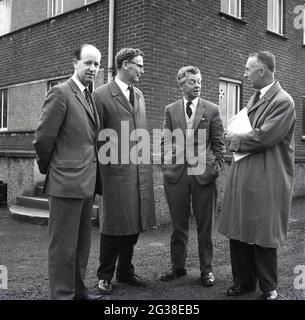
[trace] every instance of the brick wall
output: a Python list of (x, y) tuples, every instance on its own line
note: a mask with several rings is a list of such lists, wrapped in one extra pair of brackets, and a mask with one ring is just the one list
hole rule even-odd
[(302, 45), (302, 30), (294, 30), (293, 21), (296, 16), (293, 12), (295, 6), (301, 4), (297, 1), (285, 1), (285, 34), (287, 39), (282, 38), (266, 33), (267, 25), (267, 1), (256, 1), (252, 0), (244, 1), (243, 16), (246, 24), (227, 19), (219, 15), (220, 1), (173, 0), (169, 1), (154, 0), (145, 2), (145, 28), (149, 41), (146, 52), (145, 67), (146, 74), (142, 83), (143, 90), (146, 94), (149, 124), (151, 128), (160, 128), (162, 121), (164, 106), (181, 96), (175, 82), (176, 73), (181, 66), (191, 64), (199, 67), (202, 72), (202, 97), (218, 104), (218, 80), (220, 76), (243, 80), (242, 93), (242, 105), (245, 105), (253, 90), (243, 78), (244, 67), (249, 53), (258, 50), (271, 50), (277, 58), (277, 69), (276, 76), (283, 88), (289, 92), (294, 99), (297, 109), (296, 148), (298, 158), (302, 157), (305, 161), (305, 142), (301, 142), (302, 128), (302, 96), (305, 92), (305, 79), (304, 75), (305, 55), (305, 49)]
[(88, 42), (93, 44), (100, 48), (102, 53), (102, 64), (107, 66), (108, 26), (108, 1), (100, 1), (93, 4), (25, 28), (9, 34), (0, 37), (0, 58), (1, 64), (0, 71), (0, 87), (52, 77), (69, 74), (73, 72), (73, 67), (72, 62), (74, 51), (80, 44)]
[[(267, 1), (244, 0), (243, 15), (245, 24), (219, 16), (220, 0), (172, 0), (168, 1), (158, 0), (117, 0), (115, 14), (115, 39), (114, 48), (115, 52), (125, 46), (139, 47), (145, 54), (145, 73), (139, 84), (146, 98), (149, 129), (161, 128), (165, 105), (177, 99), (181, 95), (177, 87), (175, 79), (177, 71), (181, 66), (190, 64), (200, 67), (203, 76), (202, 97), (218, 104), (218, 88), (220, 76), (243, 80), (244, 65), (250, 52), (261, 49), (271, 50), (277, 56), (277, 78), (294, 99), (297, 107), (296, 149), (298, 158), (305, 160), (305, 142), (301, 142), (302, 128), (302, 98), (305, 88), (304, 66), (305, 62), (305, 49), (302, 45), (302, 30), (294, 30), (293, 23), (295, 16), (293, 9), (299, 4), (297, 0), (285, 1), (285, 39), (266, 33), (267, 19)], [(104, 0), (71, 12), (0, 37), (0, 87), (72, 73), (72, 59), (74, 49), (86, 41), (95, 45), (102, 51), (102, 65), (107, 66), (108, 29), (108, 1)], [(244, 80), (242, 90), (242, 106), (254, 91)], [(105, 68), (105, 79), (107, 76), (107, 68)]]

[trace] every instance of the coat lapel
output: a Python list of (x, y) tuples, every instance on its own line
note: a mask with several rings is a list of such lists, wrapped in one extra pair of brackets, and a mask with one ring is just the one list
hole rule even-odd
[[(75, 83), (72, 79), (71, 77), (68, 81), (69, 84), (72, 90), (75, 94), (77, 98), (85, 109), (92, 121), (96, 124), (96, 121), (94, 115), (93, 115), (89, 106), (84, 96), (81, 92), (77, 85)], [(93, 105), (93, 106), (95, 110), (94, 103)], [(91, 100), (92, 102), (92, 99)]]
[(247, 106), (248, 110), (248, 114), (253, 111), (255, 110), (264, 103), (267, 102), (271, 101), (270, 100), (274, 95), (281, 88), (279, 83), (277, 80), (272, 87), (268, 90), (264, 96), (253, 105), (252, 104), (253, 98), (254, 100), (255, 95), (252, 96)]
[[(109, 83), (109, 88), (111, 92), (111, 93), (118, 101), (128, 112), (133, 113), (133, 108), (121, 90), (114, 80), (112, 79)], [(135, 99), (135, 101), (137, 100), (139, 99)]]
[(179, 103), (177, 109), (177, 114), (179, 121), (181, 125), (182, 130), (183, 128), (184, 135), (186, 132), (187, 126), (186, 122), (184, 109), (183, 98), (177, 103)]
[(204, 100), (203, 100), (199, 98), (198, 103), (195, 114), (193, 125), (193, 129), (196, 130), (199, 125), (200, 122), (203, 116), (204, 112)]
[[(266, 111), (270, 105), (270, 102), (281, 88), (279, 82), (276, 82), (266, 93), (263, 97), (262, 99), (264, 100), (264, 104), (261, 104), (262, 107), (256, 111), (253, 121), (253, 126), (256, 127), (258, 122), (262, 119), (262, 116)], [(264, 116), (263, 117), (264, 119)]]

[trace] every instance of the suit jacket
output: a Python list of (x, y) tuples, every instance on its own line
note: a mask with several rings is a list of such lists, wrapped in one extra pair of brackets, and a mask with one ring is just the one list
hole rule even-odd
[[(93, 95), (99, 116), (102, 130), (99, 137), (99, 143), (104, 146), (105, 142), (102, 138), (103, 133), (112, 130), (116, 133), (118, 138), (117, 143), (111, 139), (107, 143), (114, 143), (114, 147), (118, 152), (118, 163), (109, 163), (101, 165), (101, 174), (103, 182), (103, 210), (100, 217), (100, 229), (103, 234), (114, 235), (130, 235), (138, 233), (143, 230), (151, 229), (155, 225), (154, 198), (154, 194), (151, 164), (135, 164), (129, 160), (130, 152), (136, 150), (135, 155), (141, 152), (138, 148), (136, 141), (130, 141), (130, 133), (136, 129), (147, 129), (146, 119), (145, 102), (142, 93), (139, 89), (134, 88), (134, 106), (133, 108), (115, 81), (111, 80), (110, 82), (98, 88), (94, 91)], [(100, 161), (102, 162), (105, 155), (100, 147), (99, 152)], [(128, 127), (127, 132), (122, 129), (122, 125)], [(124, 164), (123, 158), (129, 162)]]
[[(199, 158), (199, 161), (203, 161), (203, 170), (200, 170), (194, 175), (200, 184), (205, 185), (211, 183), (218, 177), (220, 168), (224, 160), (225, 146), (223, 140), (224, 130), (218, 106), (214, 104), (199, 98), (193, 124), (194, 133), (191, 137), (186, 134), (187, 125), (184, 111), (183, 98), (165, 107), (162, 141), (162, 158), (164, 178), (169, 182), (176, 183), (179, 179), (182, 173), (188, 164), (191, 164), (189, 158), (189, 150), (187, 145), (192, 145), (194, 152), (194, 156)], [(183, 136), (173, 140), (173, 132), (178, 129)], [(205, 140), (199, 137), (199, 129), (206, 134)], [(199, 162), (191, 166), (193, 167), (200, 166)]]
[(250, 155), (235, 163), (233, 159), (224, 196), (224, 200), (219, 222), (219, 231), (229, 238), (248, 243), (253, 243), (265, 247), (277, 247), (285, 239), (288, 226), (288, 219), (291, 207), (294, 170), (294, 132), (296, 116), (294, 102), (290, 95), (281, 88), (280, 84), (276, 82), (256, 104), (252, 104), (253, 96), (250, 100), (247, 107), (253, 130), (249, 134), (240, 135), (239, 152), (249, 152)]
[[(37, 160), (40, 172), (46, 175), (44, 190), (47, 194), (58, 197), (79, 198), (86, 198), (91, 196), (96, 192), (101, 193), (101, 182), (100, 175), (96, 175), (99, 170), (99, 165), (97, 159), (97, 139), (100, 126), (96, 111), (94, 116), (85, 98), (74, 81), (70, 78), (69, 80), (50, 89), (44, 102), (43, 109), (40, 122), (34, 136), (33, 144), (37, 154)], [(94, 102), (92, 101), (93, 108), (95, 109)]]

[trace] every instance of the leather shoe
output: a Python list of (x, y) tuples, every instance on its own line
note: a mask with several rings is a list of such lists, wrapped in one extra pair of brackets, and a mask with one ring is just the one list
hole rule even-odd
[(171, 281), (180, 277), (186, 275), (186, 270), (184, 269), (173, 269), (173, 270), (161, 276), (160, 279), (162, 281)]
[(93, 294), (88, 294), (86, 295), (79, 295), (74, 297), (73, 300), (85, 300), (89, 301), (100, 300), (102, 299), (102, 296), (101, 295)]
[(276, 290), (271, 290), (273, 291), (264, 292), (263, 294), (263, 298), (266, 300), (276, 300), (278, 298), (278, 294)]
[(252, 286), (242, 287), (240, 285), (236, 284), (233, 284), (227, 291), (227, 295), (232, 296), (239, 296), (252, 291), (255, 291), (255, 287)]
[(133, 274), (127, 277), (123, 277), (119, 276), (116, 277), (117, 282), (123, 283), (134, 286), (146, 286), (145, 282), (139, 278), (136, 274)]
[(111, 282), (111, 280), (99, 280), (98, 287), (100, 293), (107, 294), (111, 294), (113, 290)]
[(210, 272), (206, 274), (202, 274), (201, 277), (201, 282), (203, 286), (213, 286), (215, 283), (215, 278), (212, 272)]

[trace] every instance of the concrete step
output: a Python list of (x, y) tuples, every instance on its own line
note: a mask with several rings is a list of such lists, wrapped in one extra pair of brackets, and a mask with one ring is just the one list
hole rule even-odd
[[(44, 209), (40, 208), (31, 207), (18, 205), (10, 205), (9, 208), (10, 215), (15, 219), (20, 221), (29, 222), (35, 224), (47, 225), (48, 224), (49, 214), (49, 210)], [(96, 205), (93, 206), (92, 219), (92, 224), (94, 225), (98, 225), (99, 207)]]
[(29, 196), (18, 196), (16, 199), (16, 205), (19, 206), (34, 208), (46, 210), (49, 210), (49, 203), (48, 198), (43, 197)]
[(44, 194), (43, 191), (43, 185), (37, 185), (35, 188), (34, 192), (34, 196), (42, 198), (48, 198), (48, 195)]
[(9, 210), (10, 214), (14, 219), (26, 222), (28, 222), (36, 224), (41, 224), (46, 225), (48, 222), (49, 215), (49, 211), (47, 210), (36, 208), (27, 207), (16, 205), (11, 205), (13, 206), (9, 206)]

